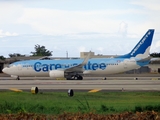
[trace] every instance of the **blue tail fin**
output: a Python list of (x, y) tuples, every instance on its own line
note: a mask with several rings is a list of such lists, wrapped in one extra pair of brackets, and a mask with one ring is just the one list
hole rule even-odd
[(140, 58), (147, 58), (149, 55), (150, 47), (151, 45), (154, 32), (154, 29), (149, 29), (146, 33), (138, 43), (131, 51), (131, 52), (125, 55), (119, 57), (125, 58), (129, 58), (133, 57)]

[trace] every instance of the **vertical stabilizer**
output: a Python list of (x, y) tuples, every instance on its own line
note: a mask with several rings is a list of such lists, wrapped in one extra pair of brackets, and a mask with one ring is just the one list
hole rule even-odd
[(149, 53), (153, 37), (154, 31), (154, 29), (149, 29), (146, 33), (138, 43), (131, 51), (131, 52), (125, 55), (119, 57), (125, 58), (129, 58), (133, 57), (140, 58), (147, 58), (148, 57), (150, 53)]

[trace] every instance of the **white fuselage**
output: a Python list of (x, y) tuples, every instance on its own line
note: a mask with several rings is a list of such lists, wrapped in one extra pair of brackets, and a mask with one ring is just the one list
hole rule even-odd
[[(84, 74), (97, 75), (103, 75), (119, 73), (127, 71), (134, 69), (141, 67), (140, 66), (136, 64), (136, 61), (132, 59), (126, 59), (126, 60), (119, 62), (113, 63), (115, 62), (109, 63), (104, 63), (108, 66), (103, 70), (102, 69), (90, 70), (86, 70), (82, 73)], [(38, 72), (33, 69), (33, 66), (29, 65), (25, 67), (23, 67), (23, 64), (19, 64), (17, 65), (13, 65), (8, 68), (6, 68), (5, 71), (7, 71), (10, 75), (24, 77), (49, 77), (49, 72), (51, 71), (44, 71), (46, 72), (42, 71)], [(8, 69), (8, 72), (7, 70)]]

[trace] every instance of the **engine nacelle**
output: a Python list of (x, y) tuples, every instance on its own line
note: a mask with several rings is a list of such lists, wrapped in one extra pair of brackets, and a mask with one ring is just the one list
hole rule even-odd
[(60, 70), (53, 70), (49, 72), (49, 76), (52, 78), (62, 78), (63, 77), (64, 79), (64, 71)]
[(11, 75), (11, 77), (17, 79), (19, 77), (16, 75)]

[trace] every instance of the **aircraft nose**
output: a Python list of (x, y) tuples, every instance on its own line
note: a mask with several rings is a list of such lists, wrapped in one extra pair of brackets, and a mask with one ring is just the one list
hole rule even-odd
[(7, 68), (4, 68), (2, 69), (3, 73), (7, 73)]

